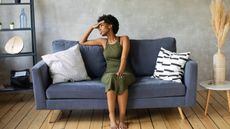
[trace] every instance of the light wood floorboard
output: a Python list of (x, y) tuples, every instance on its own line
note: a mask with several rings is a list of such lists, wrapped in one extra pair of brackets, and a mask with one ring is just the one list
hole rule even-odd
[[(218, 128), (225, 129), (230, 129), (230, 125), (224, 120), (220, 114), (219, 115), (220, 110), (215, 110), (213, 103), (213, 100), (210, 100), (208, 111), (208, 115), (215, 123), (218, 127)], [(200, 92), (198, 93), (200, 94), (197, 94), (198, 101), (203, 108), (204, 110), (206, 102), (206, 98), (207, 97), (203, 98)], [(214, 94), (214, 92), (211, 93)]]
[(81, 113), (81, 111), (77, 110), (73, 110), (75, 111), (71, 111), (70, 117), (68, 118), (67, 123), (65, 127), (65, 129), (76, 129), (78, 126), (79, 120)]
[[(177, 108), (164, 108), (127, 110), (127, 116), (126, 121), (129, 129), (175, 129), (179, 128), (188, 129), (219, 129), (230, 129), (230, 113), (228, 110), (228, 105), (226, 92), (219, 91), (215, 91), (211, 94), (209, 106), (207, 116), (204, 115), (204, 110), (206, 102), (207, 91), (197, 91), (197, 99), (195, 106), (191, 107), (182, 107), (183, 112), (185, 116), (184, 120), (181, 119)], [(57, 121), (53, 123), (48, 122), (49, 117), (51, 114), (51, 110), (36, 110), (34, 99), (32, 94), (14, 93), (9, 94), (0, 94), (0, 129), (110, 129), (110, 124), (107, 110), (81, 110), (63, 111), (61, 118)]]
[(90, 129), (100, 129), (104, 126), (102, 126), (103, 116), (103, 110), (94, 110), (93, 112), (92, 119), (90, 127)]
[(140, 123), (140, 122), (137, 111), (132, 109), (133, 110), (129, 110), (127, 111), (127, 115), (128, 127), (131, 129), (140, 129), (141, 128)]

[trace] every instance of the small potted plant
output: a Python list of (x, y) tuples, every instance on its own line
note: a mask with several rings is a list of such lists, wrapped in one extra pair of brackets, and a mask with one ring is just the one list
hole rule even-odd
[(15, 0), (16, 5), (17, 4), (21, 3), (21, 0)]
[(2, 28), (2, 23), (0, 21), (0, 31)]
[(10, 29), (14, 29), (14, 22), (11, 22), (10, 25)]

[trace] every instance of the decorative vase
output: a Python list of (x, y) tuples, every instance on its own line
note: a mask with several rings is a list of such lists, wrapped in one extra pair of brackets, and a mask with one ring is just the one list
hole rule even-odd
[(217, 53), (214, 54), (213, 59), (213, 65), (214, 79), (214, 83), (217, 84), (223, 84), (225, 80), (226, 66), (226, 59), (224, 54), (222, 53), (220, 48), (219, 47)]
[(20, 28), (26, 28), (27, 26), (27, 16), (25, 12), (25, 9), (23, 8), (22, 7), (21, 12), (19, 16), (20, 22)]

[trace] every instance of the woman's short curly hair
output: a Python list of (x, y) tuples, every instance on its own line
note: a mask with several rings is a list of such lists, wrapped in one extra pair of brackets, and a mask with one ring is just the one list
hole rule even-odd
[(117, 19), (117, 18), (110, 14), (106, 15), (105, 14), (101, 16), (100, 16), (97, 21), (99, 22), (104, 20), (104, 22), (112, 25), (112, 29), (115, 35), (118, 31), (119, 29), (119, 23)]

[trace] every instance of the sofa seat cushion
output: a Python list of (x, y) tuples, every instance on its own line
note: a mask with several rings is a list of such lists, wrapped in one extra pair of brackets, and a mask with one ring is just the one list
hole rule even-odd
[(84, 98), (106, 98), (105, 93), (104, 85), (103, 85), (99, 79), (94, 79), (96, 80), (91, 80), (75, 82), (61, 83), (54, 84), (50, 85), (46, 91), (47, 98), (50, 99), (67, 99)]
[(133, 84), (129, 89), (129, 98), (134, 98), (132, 99), (140, 98), (138, 99), (145, 98), (151, 98), (162, 97), (179, 96), (184, 96), (185, 94), (185, 87), (182, 83), (178, 83), (170, 81), (160, 80), (152, 78), (151, 78), (148, 76), (144, 77), (141, 77), (137, 78), (136, 83)]
[[(53, 84), (47, 89), (46, 94), (48, 99), (80, 99), (84, 98), (93, 99), (105, 99), (106, 97), (104, 86), (99, 79), (97, 80), (92, 80), (76, 82), (63, 83)], [(183, 84), (179, 83), (171, 82), (172, 81), (158, 80), (153, 78), (147, 77), (139, 77), (133, 85), (129, 87), (129, 97), (130, 99), (153, 98), (160, 97), (179, 96), (184, 96), (185, 94), (185, 87)]]

